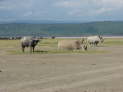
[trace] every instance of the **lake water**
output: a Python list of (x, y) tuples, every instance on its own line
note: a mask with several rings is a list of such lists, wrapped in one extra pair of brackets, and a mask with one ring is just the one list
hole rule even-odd
[(47, 37), (55, 36), (60, 37), (76, 37), (92, 35), (98, 35), (115, 36), (123, 36), (123, 25), (119, 25), (119, 24), (114, 26), (113, 27), (111, 23), (110, 25), (106, 24), (105, 25), (103, 24), (0, 24), (0, 37), (12, 37), (25, 36), (29, 35), (30, 36)]

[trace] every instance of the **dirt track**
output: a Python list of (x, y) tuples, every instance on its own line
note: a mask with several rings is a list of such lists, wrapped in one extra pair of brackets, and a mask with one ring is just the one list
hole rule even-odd
[(0, 55), (0, 68), (2, 72), (0, 72), (0, 92), (123, 92), (123, 46), (114, 46), (110, 47), (103, 47), (100, 49), (104, 49), (109, 51), (109, 53), (93, 54), (43, 54), (13, 55)]

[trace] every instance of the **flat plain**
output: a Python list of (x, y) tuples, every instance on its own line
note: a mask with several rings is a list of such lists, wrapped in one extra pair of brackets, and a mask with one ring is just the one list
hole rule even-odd
[(41, 40), (37, 47), (36, 48), (36, 52), (35, 52), (31, 54), (29, 53), (29, 49), (27, 49), (25, 53), (21, 52), (20, 44), (19, 40), (0, 40), (0, 92), (123, 92), (123, 38), (108, 38), (110, 39), (105, 39), (105, 42), (97, 47), (91, 47), (86, 51), (61, 51), (57, 50), (57, 41), (62, 39), (47, 39)]

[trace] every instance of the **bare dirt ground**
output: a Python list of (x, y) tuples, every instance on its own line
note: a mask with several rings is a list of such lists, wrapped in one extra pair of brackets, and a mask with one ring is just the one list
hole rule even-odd
[(104, 49), (108, 51), (108, 53), (92, 54), (40, 54), (34, 54), (14, 55), (0, 54), (0, 71), (1, 69), (0, 76), (0, 92), (123, 92), (123, 46), (111, 46), (109, 47), (100, 47), (100, 49)]

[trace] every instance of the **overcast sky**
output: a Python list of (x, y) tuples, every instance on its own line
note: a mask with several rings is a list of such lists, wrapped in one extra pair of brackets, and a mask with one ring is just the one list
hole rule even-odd
[(0, 0), (0, 22), (3, 21), (10, 21), (27, 20), (52, 20), (69, 21), (98, 21), (119, 20), (123, 20), (123, 0)]

